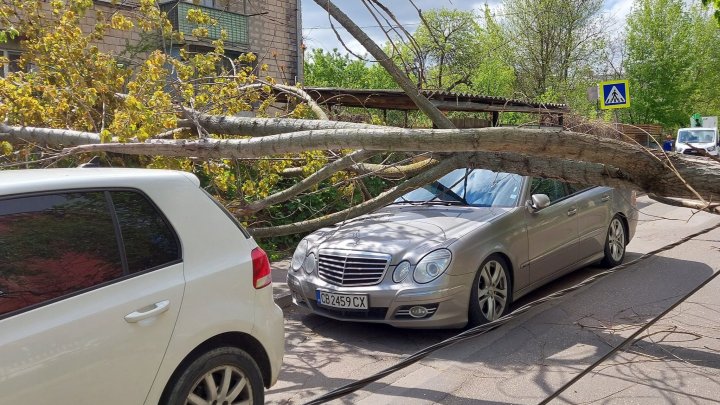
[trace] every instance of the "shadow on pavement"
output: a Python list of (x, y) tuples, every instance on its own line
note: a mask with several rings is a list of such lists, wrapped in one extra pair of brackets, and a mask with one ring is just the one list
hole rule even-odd
[[(705, 263), (655, 256), (552, 302), (546, 303), (490, 333), (433, 353), (431, 358), (452, 361), (456, 368), (478, 376), (488, 388), (488, 392), (500, 393), (503, 398), (514, 398), (513, 402), (528, 403), (528, 397), (516, 397), (512, 387), (532, 381), (537, 397), (529, 401), (534, 402), (553, 392), (559, 386), (558, 381), (577, 373), (619, 344), (629, 335), (713, 274), (713, 270)], [(281, 377), (285, 383), (275, 387), (269, 393), (299, 390), (288, 403), (301, 403), (352, 381), (347, 378), (334, 378), (332, 374), (347, 375), (347, 366), (342, 362), (352, 358), (352, 375), (359, 379), (369, 376), (419, 350), (457, 334), (458, 330), (403, 330), (384, 325), (339, 321), (305, 313), (298, 324), (286, 325), (286, 338), (289, 356), (297, 355), (299, 361), (285, 364)], [(468, 399), (443, 392), (443, 386), (408, 389), (375, 382), (364, 390), (402, 398), (410, 397), (446, 403), (484, 403), (494, 397)], [(671, 339), (656, 343), (640, 342), (631, 348), (648, 356), (675, 353), (690, 363), (720, 369), (720, 353), (677, 347)], [(605, 269), (586, 266), (531, 293), (514, 304), (513, 309), (572, 285)], [(350, 394), (339, 402), (354, 403), (359, 398)], [(312, 342), (305, 341), (308, 328), (313, 335)], [(628, 253), (626, 261), (635, 259), (639, 254)], [(301, 346), (302, 353), (293, 353), (292, 348)], [(397, 372), (397, 378), (403, 377), (405, 369)]]

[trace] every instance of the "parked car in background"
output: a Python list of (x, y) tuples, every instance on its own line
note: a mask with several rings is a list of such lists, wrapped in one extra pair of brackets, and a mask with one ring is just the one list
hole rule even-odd
[(300, 242), (293, 256), (288, 281), (294, 303), (317, 314), (336, 319), (390, 324), (397, 327), (420, 328), (458, 327), (480, 324), (497, 319), (507, 313), (513, 300), (564, 274), (597, 261), (613, 267), (623, 261), (627, 244), (634, 235), (637, 219), (634, 193), (603, 187), (580, 186), (552, 179), (536, 178), (477, 169), (458, 169), (431, 184), (411, 192), (378, 211), (310, 234)]
[(270, 387), (278, 377), (284, 350), (283, 314), (273, 301), (268, 258), (241, 226), (199, 186), (198, 178), (188, 173), (158, 170), (78, 168), (66, 169), (0, 171), (0, 367), (0, 404), (110, 404), (263, 403), (265, 387)]
[(696, 155), (700, 155), (704, 151), (713, 156), (718, 156), (718, 136), (716, 128), (710, 128), (694, 127), (692, 128), (682, 128), (678, 130), (677, 136), (675, 144), (675, 149), (677, 153)]

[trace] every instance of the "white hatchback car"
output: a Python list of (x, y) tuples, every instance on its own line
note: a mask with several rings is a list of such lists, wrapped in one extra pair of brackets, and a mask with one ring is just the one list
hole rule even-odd
[(161, 170), (80, 168), (0, 171), (0, 404), (109, 404), (264, 403), (264, 388), (276, 383), (284, 352), (283, 312), (273, 303), (269, 259), (242, 227), (200, 187), (197, 177), (187, 173)]

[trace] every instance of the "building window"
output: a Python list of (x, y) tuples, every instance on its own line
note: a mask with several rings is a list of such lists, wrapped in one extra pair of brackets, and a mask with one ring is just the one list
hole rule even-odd
[(12, 50), (0, 50), (0, 55), (8, 61), (8, 63), (4, 63), (0, 71), (0, 76), (5, 77), (10, 73), (17, 72), (21, 70), (19, 64), (21, 52)]

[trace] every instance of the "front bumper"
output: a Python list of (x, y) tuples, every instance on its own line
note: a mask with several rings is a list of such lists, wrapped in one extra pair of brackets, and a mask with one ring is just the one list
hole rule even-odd
[[(403, 328), (458, 328), (466, 325), (470, 292), (473, 274), (458, 276), (443, 275), (437, 280), (425, 286), (420, 286), (411, 282), (406, 282), (397, 284), (384, 281), (377, 285), (357, 287), (342, 287), (328, 283), (314, 275), (308, 275), (300, 271), (288, 273), (287, 283), (291, 292), (294, 304), (307, 309), (316, 314), (337, 320), (387, 324)], [(316, 294), (317, 289), (333, 293), (354, 294), (366, 294), (369, 302), (369, 310), (352, 310), (329, 307), (318, 304)], [(414, 306), (424, 306), (431, 314), (421, 318), (414, 318), (407, 312)]]

